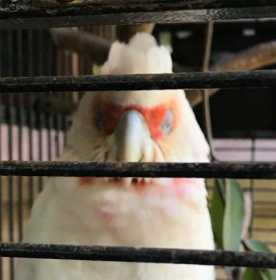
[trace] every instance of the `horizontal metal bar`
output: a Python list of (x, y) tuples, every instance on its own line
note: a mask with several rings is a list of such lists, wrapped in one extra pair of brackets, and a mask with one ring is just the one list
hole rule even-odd
[(155, 0), (136, 2), (135, 1), (122, 5), (115, 5), (108, 1), (104, 4), (88, 3), (81, 5), (66, 6), (60, 5), (56, 7), (42, 8), (12, 4), (4, 8), (0, 8), (0, 29), (13, 28), (38, 28), (78, 26), (96, 24), (107, 25), (114, 24), (118, 25), (143, 23), (147, 22), (160, 23), (202, 22), (211, 20), (216, 21), (265, 18), (267, 19), (276, 18), (276, 9), (275, 1), (264, 1), (258, 0), (250, 2), (250, 1), (225, 1), (208, 1), (204, 6), (202, 1), (195, 1), (191, 0), (185, 1), (172, 0), (162, 1), (162, 5)]
[[(94, 12), (98, 14), (108, 13), (129, 12), (141, 12), (166, 11), (185, 10), (208, 9), (242, 8), (272, 6), (276, 6), (275, 0), (245, 0), (241, 1), (237, 0), (182, 0), (181, 1), (177, 0), (118, 0), (114, 1), (110, 0), (88, 0), (84, 1), (80, 0), (78, 4), (79, 5), (73, 4), (73, 6), (88, 6), (94, 9)], [(19, 6), (24, 1), (16, 1)], [(62, 5), (59, 5), (59, 8), (62, 8)], [(47, 4), (46, 0), (45, 1), (45, 5)], [(8, 5), (12, 7), (12, 4)]]
[(12, 77), (0, 78), (0, 92), (10, 92), (19, 93), (24, 92), (71, 91), (99, 91), (122, 90), (143, 90), (166, 89), (176, 89), (187, 88), (191, 89), (198, 88), (239, 88), (270, 87), (276, 87), (276, 70), (261, 70), (259, 71), (229, 72), (197, 72), (185, 73), (163, 74), (129, 75), (112, 75), (83, 76), (75, 77), (70, 76), (64, 77), (53, 77), (49, 76), (37, 77)]
[(174, 249), (152, 248), (117, 247), (85, 246), (59, 245), (48, 244), (46, 245), (39, 244), (3, 243), (0, 246), (0, 256), (5, 257), (35, 258), (56, 259), (78, 260), (97, 261), (128, 262), (157, 263), (187, 264), (212, 265), (246, 267), (267, 268), (276, 268), (276, 254), (268, 253), (242, 252), (220, 251), (190, 250)]
[(233, 163), (225, 162), (203, 163), (116, 163), (84, 162), (29, 162), (7, 161), (0, 162), (0, 175), (33, 176), (52, 176), (85, 177), (89, 176), (94, 177), (153, 177), (172, 177), (215, 178), (244, 178), (267, 179), (276, 179), (276, 163)]

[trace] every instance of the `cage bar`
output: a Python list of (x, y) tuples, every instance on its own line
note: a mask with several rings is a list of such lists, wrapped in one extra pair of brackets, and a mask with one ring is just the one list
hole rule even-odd
[[(8, 129), (6, 136), (7, 140), (8, 160), (14, 160), (13, 138), (14, 136), (15, 111), (14, 106), (14, 95), (8, 95), (7, 100), (6, 113)], [(15, 199), (14, 194), (15, 190), (14, 177), (10, 175), (8, 177), (8, 182), (7, 186), (8, 190), (8, 237), (10, 242), (15, 242), (15, 236), (14, 213), (15, 215), (14, 207), (14, 203), (13, 203)], [(9, 46), (11, 46), (15, 43), (14, 37), (15, 31), (11, 32), (7, 32), (7, 39), (6, 46), (8, 47), (6, 55), (8, 60), (7, 69), (7, 74), (10, 75), (13, 73), (13, 69), (14, 61), (15, 56), (13, 55), (12, 50)], [(13, 280), (14, 278), (14, 258), (9, 258), (10, 279)]]
[[(3, 242), (4, 236), (4, 231), (3, 227), (4, 223), (4, 213), (5, 213), (3, 197), (3, 178), (4, 177), (0, 176), (0, 226), (1, 224), (0, 231), (0, 242)], [(0, 159), (1, 161), (3, 157), (2, 152), (2, 126), (4, 117), (3, 106), (0, 106)], [(0, 258), (0, 280), (3, 280), (3, 270), (4, 272), (3, 265), (3, 260), (4, 259)], [(3, 41), (4, 40), (0, 40), (0, 57), (2, 61), (2, 59), (4, 46)], [(1, 62), (0, 65), (0, 75), (3, 75), (3, 66)], [(0, 39), (2, 39), (4, 35), (3, 33), (5, 32), (1, 31), (0, 32)], [(2, 99), (0, 95), (0, 103), (2, 103)]]
[(221, 251), (195, 250), (172, 249), (158, 248), (146, 248), (124, 247), (92, 246), (57, 245), (51, 244), (2, 243), (0, 246), (0, 256), (5, 257), (34, 258), (72, 260), (102, 261), (123, 262), (161, 263), (182, 264), (215, 265), (262, 268), (276, 268), (276, 254), (268, 253)]
[(168, 177), (205, 178), (234, 178), (247, 179), (251, 178), (260, 179), (276, 179), (276, 163), (242, 163), (224, 162), (202, 163), (119, 163), (97, 162), (73, 162), (52, 161), (38, 162), (26, 161), (22, 162), (14, 161), (2, 161), (0, 164), (0, 175), (29, 176), (79, 177), (85, 177), (89, 176), (96, 177), (146, 177), (153, 178), (157, 177), (164, 178)]
[[(276, 6), (275, 0), (242, 0), (244, 1), (230, 0), (225, 1), (223, 0), (181, 0), (183, 1), (175, 0), (128, 0), (130, 1), (122, 0), (113, 1), (107, 0), (89, 0), (82, 3), (81, 1), (77, 4), (72, 5), (75, 6), (88, 6), (94, 9), (94, 13), (101, 14), (109, 13), (132, 12), (142, 12), (165, 11), (190, 10), (203, 9), (214, 9), (237, 8), (259, 7), (270, 6)], [(14, 8), (21, 4), (23, 7), (24, 3), (23, 1), (19, 1), (12, 4), (7, 5), (7, 9), (14, 10)], [(62, 5), (55, 5), (58, 7), (62, 9)], [(25, 11), (27, 8), (25, 3), (25, 5)]]
[[(23, 220), (24, 212), (23, 214), (24, 209), (23, 204), (23, 192), (22, 194), (23, 179), (22, 177), (18, 177), (17, 186), (17, 223), (18, 239), (22, 241), (23, 233)], [(17, 147), (18, 155), (18, 160), (22, 162), (23, 156), (23, 140), (22, 136), (23, 132), (24, 114), (24, 109), (19, 105), (16, 109), (16, 117), (18, 125), (17, 129), (18, 137), (18, 143)], [(17, 41), (18, 49), (17, 53), (18, 65), (17, 74), (19, 75), (23, 75), (23, 51), (22, 47), (23, 31), (19, 30), (15, 33), (17, 33)], [(24, 104), (23, 96), (21, 94), (19, 97), (19, 102), (20, 104)]]
[(85, 75), (77, 77), (71, 76), (66, 76), (62, 77), (56, 76), (24, 77), (8, 77), (0, 78), (0, 92), (19, 93), (27, 92), (68, 91), (89, 91), (142, 90), (169, 89), (179, 89), (184, 88), (188, 89), (209, 88), (237, 88), (276, 87), (276, 70), (259, 70), (257, 71), (227, 72), (191, 72), (168, 74), (146, 74), (124, 75)]
[(5, 7), (0, 8), (0, 29), (11, 28), (38, 28), (76, 26), (95, 24), (109, 25), (114, 24), (118, 25), (144, 23), (146, 22), (163, 23), (198, 22), (202, 22), (210, 20), (216, 21), (225, 20), (275, 18), (276, 12), (275, 1), (272, 0), (238, 1), (233, 0), (229, 1), (196, 1), (190, 0), (184, 1), (170, 0), (162, 1), (153, 0), (147, 1), (143, 0), (137, 1), (120, 1), (119, 4), (115, 4), (108, 0), (97, 2), (92, 1), (87, 2), (83, 5), (58, 5), (55, 7), (42, 8), (29, 6), (19, 3), (13, 2)]

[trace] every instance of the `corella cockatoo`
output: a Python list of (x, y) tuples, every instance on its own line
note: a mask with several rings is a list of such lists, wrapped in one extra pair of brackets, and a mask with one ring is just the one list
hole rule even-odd
[[(35, 243), (52, 243), (82, 245), (98, 245), (198, 249), (215, 249), (207, 205), (207, 195), (204, 180), (189, 178), (136, 179), (86, 178), (51, 178), (34, 205), (30, 221), (26, 228), (24, 241)], [(155, 90), (150, 92), (142, 91), (87, 93), (81, 101), (68, 136), (68, 145), (60, 160), (67, 161), (130, 162), (208, 162), (208, 145), (185, 96), (183, 90)], [(121, 263), (81, 261), (23, 259), (18, 261), (16, 272), (16, 280), (176, 280), (214, 280), (214, 268), (209, 266), (169, 264)], [(154, 38), (149, 34), (139, 33), (127, 44), (116, 42), (112, 45), (107, 61), (102, 68), (102, 74), (172, 73), (172, 63), (170, 55), (166, 48), (158, 46)]]

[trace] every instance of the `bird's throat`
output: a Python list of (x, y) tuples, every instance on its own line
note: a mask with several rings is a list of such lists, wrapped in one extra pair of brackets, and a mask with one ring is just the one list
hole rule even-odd
[(176, 196), (182, 197), (196, 194), (198, 191), (202, 191), (205, 187), (204, 179), (196, 178), (159, 178), (155, 179), (125, 178), (113, 178), (105, 179), (107, 178), (85, 177), (79, 177), (79, 187), (84, 188), (92, 188), (100, 185), (109, 187), (113, 186), (117, 188), (125, 188), (136, 192), (142, 194), (150, 189), (154, 189), (162, 192), (165, 191), (171, 191), (175, 192)]

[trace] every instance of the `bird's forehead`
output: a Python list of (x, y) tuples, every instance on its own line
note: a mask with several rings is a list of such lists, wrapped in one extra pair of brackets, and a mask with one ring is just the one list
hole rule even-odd
[(161, 104), (165, 104), (167, 102), (171, 102), (172, 100), (176, 100), (183, 97), (183, 92), (177, 91), (162, 91), (153, 90), (151, 91), (129, 91), (121, 92), (123, 91), (113, 92), (106, 92), (100, 93), (95, 95), (94, 101), (101, 102), (106, 102), (116, 104), (123, 106), (126, 106), (130, 104), (135, 104), (139, 106), (153, 107)]

